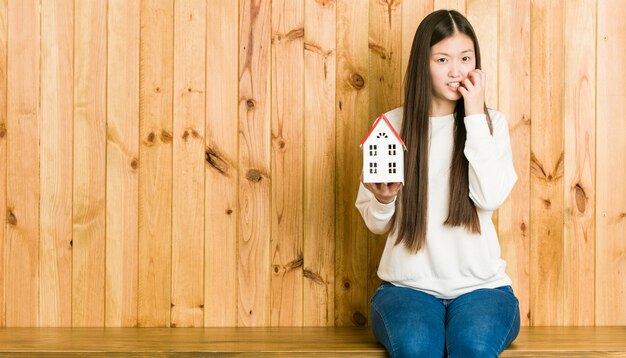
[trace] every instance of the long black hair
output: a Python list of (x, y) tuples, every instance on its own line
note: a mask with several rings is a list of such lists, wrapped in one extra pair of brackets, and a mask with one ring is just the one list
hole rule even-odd
[[(405, 94), (401, 135), (408, 149), (405, 159), (405, 184), (396, 203), (396, 211), (395, 224), (398, 230), (396, 244), (403, 243), (413, 253), (417, 252), (425, 245), (427, 229), (428, 187), (428, 166), (430, 121), (433, 85), (430, 72), (431, 47), (441, 41), (457, 33), (463, 33), (473, 41), (476, 60), (476, 68), (480, 70), (481, 62), (478, 40), (470, 23), (463, 15), (454, 10), (438, 10), (425, 17), (420, 24), (415, 34), (405, 78)], [(450, 202), (448, 216), (444, 224), (450, 226), (459, 226), (476, 233), (480, 232), (479, 218), (474, 205), (469, 196), (468, 162), (463, 153), (466, 136), (464, 102), (462, 97), (456, 104), (454, 114), (455, 122), (454, 145), (450, 176)], [(489, 128), (492, 132), (491, 120), (485, 106)]]

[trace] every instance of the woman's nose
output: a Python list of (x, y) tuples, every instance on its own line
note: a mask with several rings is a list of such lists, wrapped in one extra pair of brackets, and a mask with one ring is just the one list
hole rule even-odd
[(450, 68), (449, 75), (451, 77), (457, 77), (461, 74), (459, 69), (457, 65), (453, 64), (452, 64)]

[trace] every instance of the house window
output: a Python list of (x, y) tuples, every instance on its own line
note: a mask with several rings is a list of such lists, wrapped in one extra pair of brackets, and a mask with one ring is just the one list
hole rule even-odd
[(377, 163), (370, 163), (369, 168), (370, 166), (369, 170), (370, 174), (376, 174), (377, 172)]
[(395, 174), (396, 172), (396, 163), (394, 162), (390, 162), (389, 165), (389, 173), (391, 174)]
[(388, 138), (388, 135), (384, 132), (380, 132), (377, 136), (377, 138)]
[(389, 155), (396, 155), (396, 144), (389, 144)]
[(377, 154), (377, 145), (370, 145), (369, 148), (369, 155), (372, 156), (376, 156)]

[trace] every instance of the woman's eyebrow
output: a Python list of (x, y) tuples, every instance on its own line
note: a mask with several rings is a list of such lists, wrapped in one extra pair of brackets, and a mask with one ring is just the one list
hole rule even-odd
[[(438, 55), (451, 56), (447, 53), (441, 52), (435, 52), (437, 53), (433, 53), (433, 55)], [(466, 49), (468, 50), (465, 50), (459, 53), (463, 54), (471, 52), (475, 52), (471, 49)]]

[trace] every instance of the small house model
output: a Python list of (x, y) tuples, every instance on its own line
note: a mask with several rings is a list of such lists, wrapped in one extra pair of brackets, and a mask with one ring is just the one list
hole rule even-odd
[(363, 152), (363, 183), (386, 183), (399, 182), (404, 183), (404, 153), (406, 146), (398, 134), (385, 115), (381, 114), (375, 122), (370, 131), (361, 143), (360, 146)]

